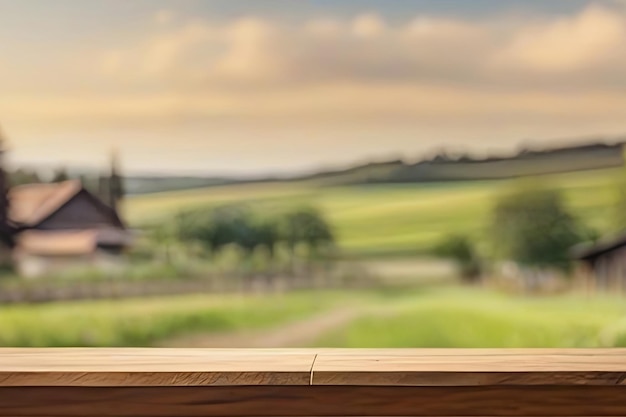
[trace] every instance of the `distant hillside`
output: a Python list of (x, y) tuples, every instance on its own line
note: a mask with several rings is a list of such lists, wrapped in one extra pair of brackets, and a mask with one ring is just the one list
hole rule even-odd
[(623, 143), (606, 144), (600, 143), (541, 150), (524, 150), (511, 157), (493, 157), (478, 159), (467, 156), (451, 157), (443, 154), (411, 164), (398, 160), (367, 164), (333, 172), (323, 172), (312, 175), (299, 177), (298, 180), (315, 180), (323, 184), (336, 185), (379, 183), (431, 182), (500, 179), (616, 167), (624, 165)]
[(312, 174), (281, 178), (267, 177), (244, 179), (200, 177), (129, 177), (125, 179), (127, 192), (131, 194), (140, 194), (215, 186), (240, 183), (311, 181), (321, 185), (350, 185), (380, 183), (463, 181), (499, 179), (580, 171), (616, 167), (624, 165), (623, 141), (616, 143), (596, 143), (539, 150), (525, 149), (512, 156), (493, 156), (485, 158), (475, 158), (469, 155), (451, 156), (444, 152), (412, 164), (399, 160), (369, 163), (339, 170), (322, 171)]
[(214, 186), (225, 185), (238, 182), (237, 180), (224, 178), (182, 177), (164, 177), (126, 177), (124, 185), (127, 193), (133, 195), (180, 190), (186, 189), (203, 188)]

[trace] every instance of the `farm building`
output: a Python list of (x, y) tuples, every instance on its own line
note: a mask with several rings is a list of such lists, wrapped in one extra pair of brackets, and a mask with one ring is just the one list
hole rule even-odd
[(81, 267), (114, 268), (122, 263), (124, 250), (131, 244), (131, 235), (121, 219), (117, 209), (118, 201), (121, 197), (120, 179), (113, 168), (108, 183), (107, 197), (101, 198), (88, 191), (79, 180), (71, 180), (57, 183), (30, 184), (9, 188), (7, 175), (0, 161), (0, 236), (2, 260), (7, 264), (11, 264), (20, 275), (31, 277)]
[(579, 263), (578, 276), (584, 280), (588, 288), (600, 290), (611, 290), (626, 291), (626, 233), (603, 239), (592, 245), (579, 246), (573, 250), (573, 256)]

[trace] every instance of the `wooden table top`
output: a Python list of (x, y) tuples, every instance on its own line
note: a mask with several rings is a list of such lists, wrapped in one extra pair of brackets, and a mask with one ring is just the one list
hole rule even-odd
[(257, 386), (261, 385), (406, 386), (557, 385), (622, 385), (626, 376), (626, 349), (168, 349), (146, 348), (62, 348), (38, 349), (0, 348), (0, 387), (33, 386), (119, 387), (128, 386), (166, 387), (185, 386)]

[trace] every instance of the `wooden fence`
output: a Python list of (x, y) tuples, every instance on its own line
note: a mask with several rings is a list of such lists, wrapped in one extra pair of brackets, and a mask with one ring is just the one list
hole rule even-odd
[(171, 279), (161, 280), (157, 279), (138, 281), (126, 281), (122, 278), (105, 282), (91, 282), (87, 281), (67, 282), (29, 282), (13, 288), (0, 287), (0, 304), (38, 303), (65, 301), (112, 299), (205, 293), (269, 293), (305, 289), (324, 288), (329, 289), (334, 288), (355, 287), (354, 283), (346, 283), (342, 281), (314, 281), (301, 278), (283, 277), (278, 277), (270, 281), (261, 279), (246, 281), (236, 277), (221, 277), (214, 279), (181, 279), (177, 280)]
[(117, 349), (0, 349), (0, 417), (103, 417), (312, 416), (626, 416), (626, 350), (616, 349), (579, 350), (344, 350), (322, 349), (287, 350)]

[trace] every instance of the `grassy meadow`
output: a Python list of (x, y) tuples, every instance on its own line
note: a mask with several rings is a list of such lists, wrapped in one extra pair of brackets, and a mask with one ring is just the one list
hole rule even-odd
[(341, 299), (342, 303), (351, 300), (350, 296), (328, 292), (315, 296), (295, 293), (287, 295), (240, 296), (232, 295), (192, 295), (139, 299), (100, 301), (67, 302), (37, 305), (0, 306), (0, 346), (25, 347), (65, 347), (69, 346), (102, 347), (147, 346), (168, 338), (195, 332), (210, 333), (256, 329), (280, 325), (293, 320), (298, 320), (332, 307)]
[[(620, 298), (605, 297), (590, 299), (575, 295), (534, 298), (515, 297), (485, 290), (442, 286), (425, 286), (408, 289), (333, 291), (310, 291), (278, 295), (248, 296), (198, 295), (143, 299), (60, 303), (32, 306), (5, 306), (0, 308), (0, 346), (25, 347), (50, 347), (83, 346), (93, 347), (158, 346), (189, 336), (198, 335), (211, 339), (211, 335), (240, 335), (246, 332), (274, 332), (289, 324), (285, 331), (299, 333), (312, 342), (279, 347), (401, 348), (405, 347), (466, 348), (492, 347), (497, 348), (522, 347), (609, 347), (626, 346), (626, 306)], [(347, 309), (356, 312), (345, 322), (339, 321), (332, 329), (316, 329), (315, 319), (345, 314)]]
[[(386, 255), (408, 255), (428, 252), (441, 237), (451, 233), (465, 233), (481, 239), (494, 196), (514, 180), (495, 181), (442, 183), (328, 187), (317, 186), (314, 182), (257, 184), (222, 186), (185, 191), (162, 193), (132, 197), (127, 200), (125, 210), (131, 224), (138, 225), (151, 220), (168, 218), (182, 209), (236, 202), (248, 202), (273, 208), (304, 203), (310, 203), (322, 209), (337, 233), (340, 246), (346, 254), (364, 257)], [(575, 214), (588, 224), (601, 232), (610, 232), (610, 210), (616, 194), (615, 186), (622, 169), (607, 169), (603, 170), (545, 176), (540, 179), (562, 190)]]
[(405, 298), (386, 314), (367, 314), (342, 327), (321, 335), (315, 345), (319, 347), (366, 348), (470, 348), (604, 347), (626, 346), (626, 306), (619, 297), (610, 297), (587, 299), (580, 296), (565, 296), (538, 298), (513, 297), (488, 291), (452, 288), (416, 292), (412, 298)]

